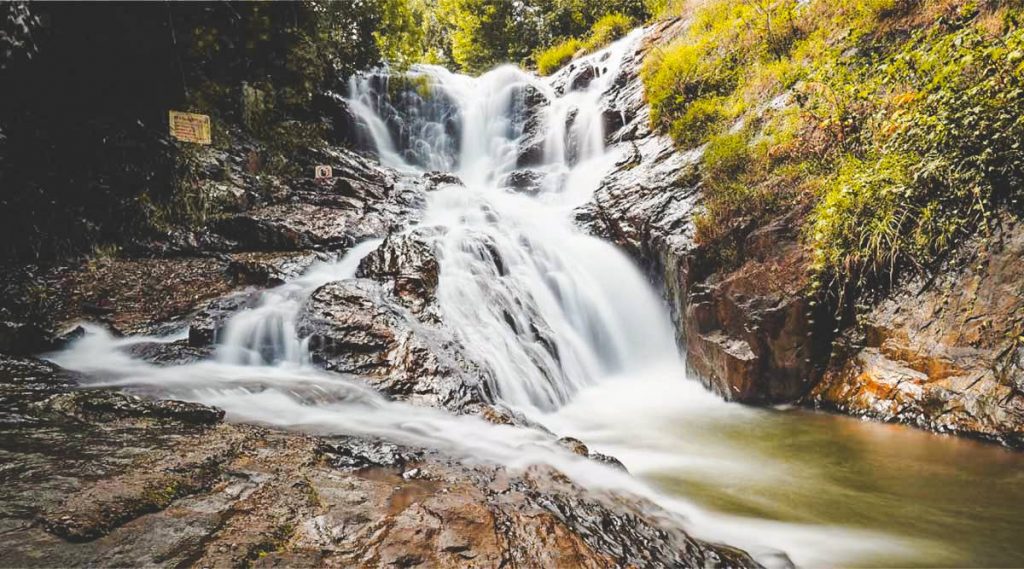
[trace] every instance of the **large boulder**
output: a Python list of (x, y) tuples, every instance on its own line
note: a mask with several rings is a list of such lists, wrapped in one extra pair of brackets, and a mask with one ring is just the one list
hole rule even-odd
[[(271, 203), (226, 217), (215, 224), (216, 231), (236, 243), (240, 249), (252, 251), (344, 250), (365, 239), (384, 236), (409, 224), (416, 219), (425, 202), (426, 185), (423, 179), (398, 175), (394, 172), (373, 164), (363, 157), (342, 149), (326, 149), (306, 159), (311, 163), (309, 176), (289, 179), (287, 186), (281, 189)], [(333, 177), (325, 180), (313, 180), (311, 171), (313, 162), (333, 167)]]
[(545, 140), (547, 134), (546, 123), (547, 113), (551, 103), (544, 94), (534, 87), (528, 86), (522, 92), (515, 102), (514, 120), (517, 125), (521, 125), (521, 133), (517, 141), (518, 151), (517, 155), (516, 166), (520, 168), (538, 165), (543, 161), (543, 152)]
[(517, 193), (534, 196), (542, 192), (549, 174), (537, 170), (529, 169), (518, 169), (507, 174), (498, 181), (499, 186)]
[(465, 358), (451, 334), (443, 328), (425, 324), (416, 319), (414, 314), (392, 297), (381, 283), (364, 278), (330, 283), (317, 289), (303, 306), (297, 327), (300, 337), (307, 338), (313, 361), (329, 370), (363, 376), (379, 391), (393, 398), (461, 411), (469, 404), (487, 400), (482, 372)]
[(258, 305), (262, 292), (255, 290), (246, 290), (231, 295), (213, 300), (193, 315), (188, 328), (188, 344), (193, 347), (200, 348), (213, 346), (218, 340), (229, 319), (239, 311), (255, 307)]

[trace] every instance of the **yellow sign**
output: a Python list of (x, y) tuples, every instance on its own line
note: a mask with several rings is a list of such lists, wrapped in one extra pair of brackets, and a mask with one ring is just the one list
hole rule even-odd
[(317, 180), (329, 179), (333, 177), (333, 170), (331, 166), (327, 165), (316, 165), (314, 173)]
[(210, 117), (206, 115), (197, 114), (174, 111), (169, 111), (169, 117), (170, 133), (173, 138), (186, 142), (201, 144), (211, 144), (211, 126)]

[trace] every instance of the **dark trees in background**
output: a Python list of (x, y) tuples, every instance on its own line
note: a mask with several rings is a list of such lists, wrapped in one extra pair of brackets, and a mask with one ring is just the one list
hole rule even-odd
[(256, 85), (273, 100), (275, 118), (302, 118), (314, 93), (330, 87), (346, 73), (375, 64), (380, 58), (372, 33), (380, 25), (379, 5), (372, 0), (347, 2), (85, 3), (0, 3), (0, 260), (54, 259), (87, 251), (93, 244), (118, 242), (127, 234), (141, 234), (152, 229), (146, 211), (174, 198), (179, 150), (167, 135), (167, 110), (194, 110), (234, 124), (241, 120), (243, 84)]

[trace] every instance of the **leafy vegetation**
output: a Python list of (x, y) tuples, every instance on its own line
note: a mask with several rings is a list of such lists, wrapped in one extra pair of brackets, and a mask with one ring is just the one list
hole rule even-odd
[(535, 63), (537, 71), (540, 75), (549, 75), (562, 67), (572, 59), (582, 46), (583, 42), (575, 38), (570, 38), (551, 47), (541, 51), (535, 56)]
[(692, 24), (679, 38), (651, 53), (642, 72), (654, 125), (669, 133), (683, 148), (706, 145), (702, 175), (705, 202), (697, 220), (698, 241), (727, 249), (760, 224), (792, 207), (806, 207), (805, 236), (811, 255), (812, 289), (832, 292), (887, 285), (904, 270), (931, 266), (963, 238), (987, 230), (1003, 212), (1019, 212), (1024, 185), (1024, 35), (1020, 25), (1020, 2), (854, 0), (799, 2), (795, 0), (710, 1), (690, 8)]
[(559, 69), (567, 63), (578, 53), (588, 53), (601, 48), (627, 34), (634, 26), (633, 22), (629, 17), (619, 13), (610, 13), (595, 22), (586, 38), (582, 40), (574, 38), (569, 38), (539, 52), (534, 56), (537, 72), (542, 75), (548, 75)]
[(75, 254), (167, 230), (171, 226), (196, 226), (216, 215), (221, 205), (197, 183), (203, 163), (197, 150), (168, 140), (166, 121), (169, 108), (211, 114), (214, 120), (213, 144), (222, 149), (243, 137), (260, 150), (254, 173), (288, 173), (294, 150), (324, 143), (315, 110), (317, 94), (338, 86), (344, 75), (376, 64), (383, 58), (398, 60), (412, 56), (411, 44), (420, 42), (407, 0), (354, 0), (350, 2), (130, 4), (42, 4), (8, 3), (0, 5), (0, 34), (8, 38), (2, 44), (0, 128), (0, 258), (52, 258)]
[[(525, 0), (514, 2), (503, 0), (438, 0), (436, 7), (429, 9), (425, 21), (434, 23), (426, 36), (441, 39), (428, 48), (427, 60), (452, 64), (464, 71), (478, 74), (500, 63), (526, 63), (538, 58), (543, 51), (552, 48), (552, 52), (544, 55), (546, 65), (565, 57), (577, 38), (588, 36), (595, 42), (589, 49), (620, 34), (622, 20), (642, 22), (652, 14), (643, 0)], [(445, 54), (450, 54), (450, 61), (445, 60)]]
[(626, 35), (634, 28), (635, 22), (628, 16), (624, 14), (615, 12), (605, 15), (594, 23), (590, 30), (589, 35), (583, 43), (583, 49), (588, 52), (597, 50)]

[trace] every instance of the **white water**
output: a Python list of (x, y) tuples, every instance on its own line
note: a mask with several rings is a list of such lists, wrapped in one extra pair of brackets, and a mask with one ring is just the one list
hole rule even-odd
[[(671, 464), (727, 477), (748, 474), (753, 467), (764, 477), (786, 477), (785, 467), (770, 457), (731, 456), (696, 447), (669, 453), (661, 443), (665, 416), (676, 414), (755, 425), (748, 410), (723, 402), (686, 378), (665, 307), (634, 265), (614, 247), (576, 231), (567, 213), (592, 193), (617, 156), (605, 150), (600, 100), (617, 73), (623, 55), (636, 48), (638, 32), (589, 58), (605, 71), (585, 89), (558, 96), (550, 84), (513, 67), (501, 67), (475, 79), (430, 66), (414, 70), (429, 83), (431, 97), (413, 97), (394, 107), (380, 92), (380, 80), (353, 79), (350, 104), (383, 164), (406, 170), (443, 169), (456, 172), (467, 187), (452, 186), (432, 193), (421, 225), (436, 227), (434, 245), (440, 265), (437, 299), (442, 318), (455, 332), (471, 358), (491, 372), (498, 399), (563, 435), (576, 436), (620, 457), (636, 476)], [(899, 558), (908, 544), (846, 528), (773, 522), (708, 512), (681, 498), (663, 495), (636, 477), (566, 453), (540, 431), (488, 424), (474, 417), (454, 417), (442, 411), (387, 401), (355, 379), (318, 371), (307, 362), (306, 347), (294, 328), (301, 303), (321, 284), (353, 277), (359, 260), (379, 244), (370, 241), (354, 248), (339, 262), (318, 265), (299, 279), (264, 293), (260, 306), (235, 315), (222, 334), (215, 360), (165, 369), (130, 359), (117, 349), (132, 340), (117, 340), (97, 329), (54, 360), (64, 366), (93, 374), (101, 384), (151, 388), (160, 394), (224, 407), (231, 418), (319, 432), (380, 437), (406, 444), (435, 448), (467, 460), (498, 462), (513, 468), (549, 462), (585, 486), (630, 492), (650, 499), (682, 517), (692, 533), (745, 548), (766, 564), (778, 564), (780, 550), (800, 565), (847, 564), (870, 553)], [(525, 118), (521, 101), (527, 89), (535, 89), (550, 101), (544, 113), (543, 163), (535, 168), (548, 175), (539, 196), (520, 195), (500, 188), (500, 181), (514, 169)]]

